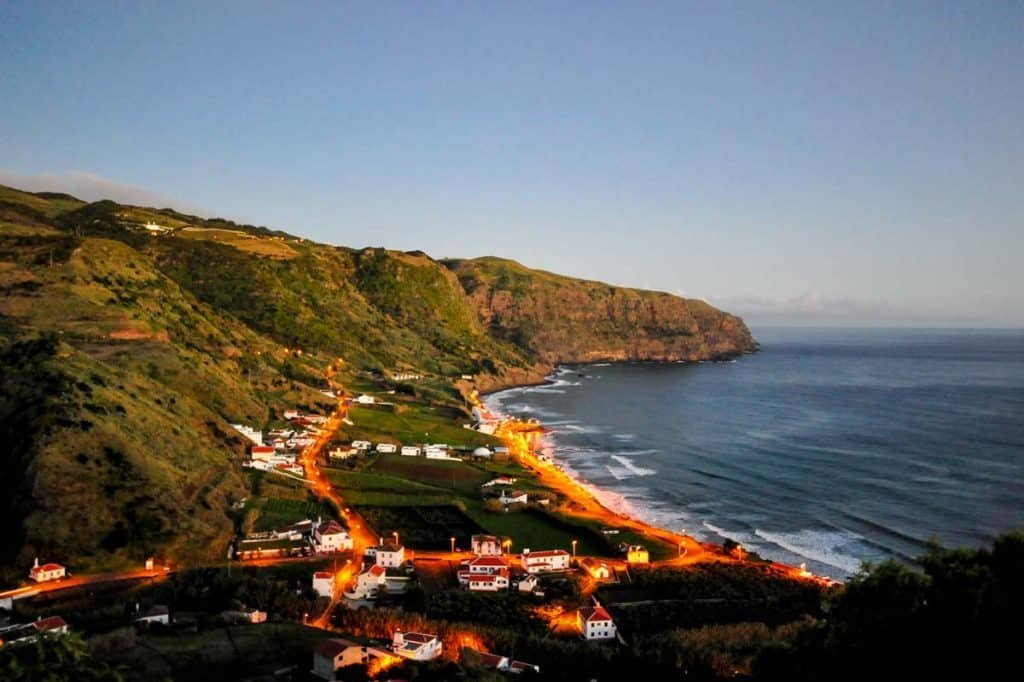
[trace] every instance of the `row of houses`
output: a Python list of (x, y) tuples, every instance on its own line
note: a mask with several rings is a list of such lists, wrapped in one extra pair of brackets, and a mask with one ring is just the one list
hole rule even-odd
[(353, 537), (336, 521), (319, 518), (315, 521), (308, 519), (272, 531), (252, 533), (235, 543), (235, 555), (241, 560), (286, 556), (300, 556), (314, 554), (327, 555), (351, 550), (354, 545)]

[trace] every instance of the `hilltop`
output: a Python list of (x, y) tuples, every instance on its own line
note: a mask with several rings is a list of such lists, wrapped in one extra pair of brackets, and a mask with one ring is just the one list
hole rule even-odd
[[(160, 552), (187, 560), (220, 557), (239, 522), (230, 507), (252, 491), (238, 461), (247, 444), (228, 424), (239, 421), (264, 427), (289, 407), (323, 408), (322, 368), (342, 358), (344, 381), (353, 386), (393, 389), (444, 416), (449, 428), (465, 414), (464, 392), (540, 380), (555, 363), (606, 360), (694, 360), (728, 357), (757, 348), (743, 321), (699, 301), (564, 277), (495, 258), (437, 261), (422, 253), (329, 246), (267, 228), (106, 201), (87, 203), (65, 194), (31, 193), (0, 186), (0, 364), (0, 435), (10, 447), (0, 465), (4, 511), (11, 527), (24, 531), (6, 536), (0, 549), (0, 564), (23, 566), (36, 554), (77, 559), (77, 567), (106, 566)], [(393, 378), (400, 372), (420, 374), (424, 380), (405, 385)]]

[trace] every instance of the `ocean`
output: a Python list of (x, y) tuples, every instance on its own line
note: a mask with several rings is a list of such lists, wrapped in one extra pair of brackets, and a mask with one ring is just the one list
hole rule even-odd
[(935, 542), (948, 546), (983, 546), (1007, 530), (1024, 527), (1024, 331), (957, 330), (765, 329), (753, 330), (763, 350), (730, 362), (691, 364), (639, 363), (559, 367), (548, 385), (511, 389), (487, 397), (492, 411), (540, 420), (549, 430), (544, 449), (609, 506), (655, 524), (715, 542), (733, 539), (764, 557), (807, 566), (816, 573), (842, 579), (856, 572), (862, 563), (894, 558), (911, 563)]

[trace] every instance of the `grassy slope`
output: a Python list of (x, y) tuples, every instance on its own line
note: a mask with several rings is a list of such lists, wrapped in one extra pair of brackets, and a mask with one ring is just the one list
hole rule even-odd
[[(250, 510), (238, 516), (247, 527), (262, 526), (306, 508), (307, 492), (239, 473), (236, 461), (246, 444), (227, 427), (229, 419), (264, 425), (287, 405), (313, 409), (325, 402), (314, 390), (322, 363), (341, 355), (346, 361), (346, 383), (381, 395), (384, 388), (398, 388), (399, 411), (355, 410), (355, 425), (344, 435), (396, 442), (439, 441), (462, 445), (493, 444), (493, 439), (459, 428), (467, 414), (452, 375), (475, 374), (479, 386), (536, 376), (536, 359), (568, 359), (581, 348), (637, 332), (644, 340), (661, 333), (716, 340), (711, 330), (728, 318), (706, 304), (560, 277), (497, 259), (439, 263), (422, 254), (324, 246), (258, 227), (109, 202), (87, 204), (67, 195), (31, 194), (0, 186), (0, 350), (9, 369), (0, 385), (0, 425), (14, 449), (1, 463), (8, 519), (24, 521), (24, 531), (4, 543), (2, 562), (18, 554), (20, 567), (36, 553), (58, 560), (74, 559), (76, 569), (136, 560), (153, 551), (190, 559), (220, 555), (233, 528), (230, 501), (251, 495)], [(374, 472), (391, 479), (366, 479), (348, 489), (365, 504), (416, 503), (419, 499), (457, 501), (480, 526), (536, 545), (562, 544), (574, 531), (523, 516), (486, 513), (477, 491), (417, 481), (413, 472)], [(381, 376), (408, 367), (426, 375), (422, 381), (396, 387)], [(154, 236), (141, 228), (154, 222), (171, 230)], [(636, 317), (653, 311), (661, 316), (637, 326)], [(514, 466), (490, 464), (489, 474), (514, 470)], [(306, 349), (302, 358), (287, 355), (282, 347)]]

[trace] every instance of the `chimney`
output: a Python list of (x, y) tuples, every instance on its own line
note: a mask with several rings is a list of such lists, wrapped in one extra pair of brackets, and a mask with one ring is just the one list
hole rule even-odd
[(530, 549), (528, 548), (524, 548), (521, 553), (524, 556), (528, 555), (530, 553)]

